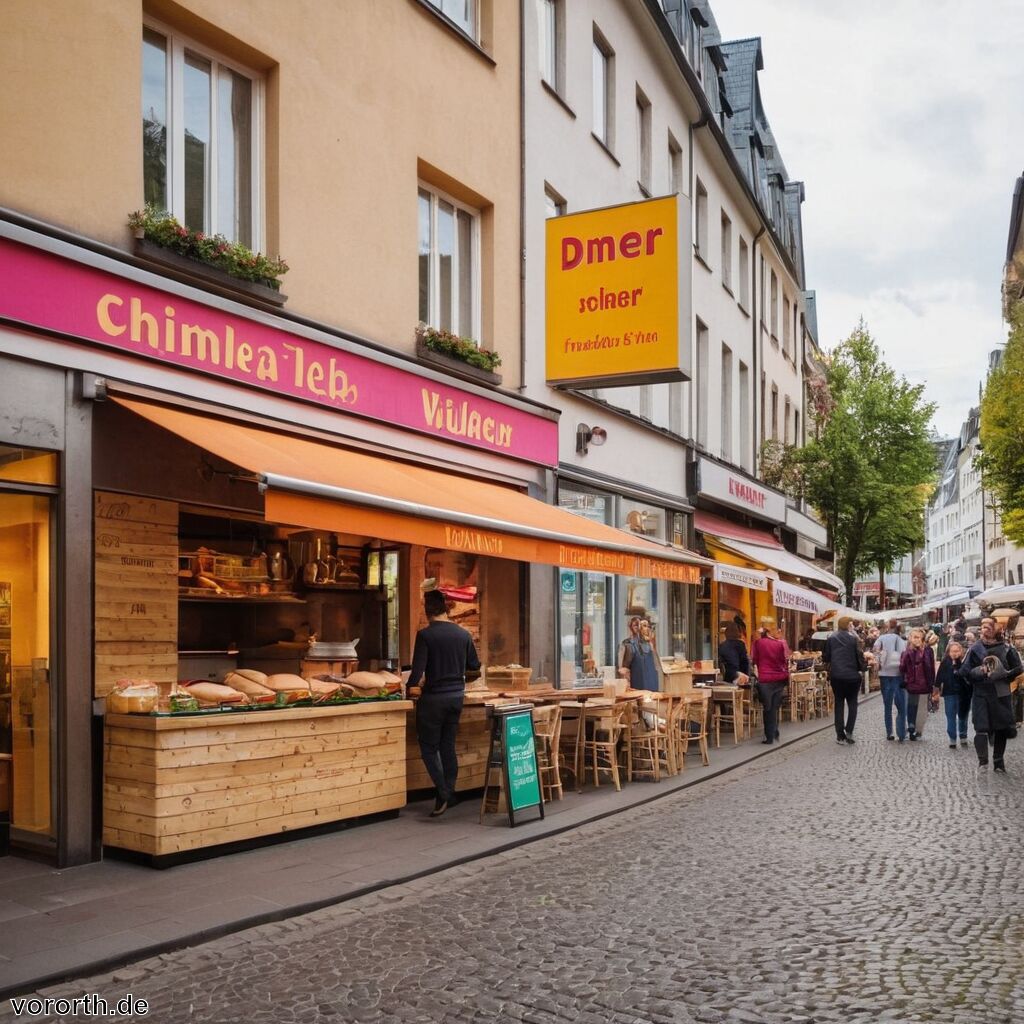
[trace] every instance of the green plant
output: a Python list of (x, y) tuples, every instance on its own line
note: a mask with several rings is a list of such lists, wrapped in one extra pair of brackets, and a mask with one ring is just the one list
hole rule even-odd
[(501, 363), (501, 357), (497, 352), (479, 347), (472, 339), (461, 337), (450, 332), (433, 328), (421, 322), (417, 326), (416, 333), (417, 337), (427, 349), (456, 359), (478, 368), (493, 372)]
[(142, 210), (129, 214), (128, 224), (134, 231), (141, 231), (146, 240), (186, 257), (219, 269), (237, 278), (266, 285), (274, 289), (280, 289), (280, 278), (290, 269), (283, 259), (256, 253), (240, 243), (230, 241), (221, 235), (209, 235), (186, 228), (168, 213), (149, 205)]

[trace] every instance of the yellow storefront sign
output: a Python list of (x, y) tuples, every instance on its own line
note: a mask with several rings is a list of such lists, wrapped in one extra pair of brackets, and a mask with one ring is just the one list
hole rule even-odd
[(690, 205), (684, 196), (672, 196), (548, 219), (546, 226), (546, 324), (547, 382), (555, 386), (583, 385), (607, 387), (690, 379)]

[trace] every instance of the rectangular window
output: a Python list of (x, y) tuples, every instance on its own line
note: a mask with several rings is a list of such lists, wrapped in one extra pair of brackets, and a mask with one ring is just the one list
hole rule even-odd
[(740, 433), (739, 458), (741, 467), (748, 472), (752, 472), (751, 447), (751, 410), (752, 396), (750, 390), (750, 375), (748, 366), (741, 361), (739, 365), (739, 395)]
[(567, 205), (565, 200), (552, 188), (548, 185), (545, 185), (545, 219), (560, 216), (566, 213)]
[(760, 429), (759, 434), (762, 445), (766, 439), (766, 376), (762, 371), (760, 386)]
[(800, 414), (799, 410), (795, 410), (794, 415), (794, 432), (793, 443), (798, 446), (802, 446), (802, 440), (800, 432)]
[(791, 343), (791, 320), (790, 313), (791, 309), (788, 297), (784, 296), (783, 303), (783, 350), (787, 357), (791, 355), (790, 349)]
[(723, 209), (721, 215), (721, 269), (722, 283), (727, 289), (732, 290), (732, 222)]
[(708, 192), (698, 177), (696, 184), (695, 223), (694, 241), (697, 253), (706, 261), (708, 257)]
[(791, 444), (791, 403), (788, 397), (784, 401), (783, 440), (786, 445)]
[(708, 409), (710, 402), (708, 382), (708, 329), (698, 318), (697, 323), (697, 360), (695, 386), (693, 391), (697, 414), (696, 437), (697, 443), (706, 447), (708, 431)]
[(638, 85), (636, 91), (636, 128), (637, 180), (643, 191), (649, 195), (651, 190), (651, 104)]
[(593, 40), (592, 71), (593, 133), (607, 148), (612, 149), (612, 141), (613, 53), (595, 28)]
[(772, 339), (777, 341), (778, 333), (778, 280), (775, 271), (771, 270), (770, 300), (771, 304), (770, 309), (770, 332)]
[(724, 459), (731, 462), (733, 458), (732, 421), (733, 409), (733, 360), (732, 353), (728, 346), (723, 344), (721, 359), (721, 454)]
[(559, 0), (537, 0), (539, 57), (541, 78), (557, 92), (560, 86), (559, 68), (560, 64), (561, 34), (559, 27), (561, 13)]
[(771, 438), (775, 441), (779, 441), (779, 412), (778, 389), (773, 384), (771, 392)]
[(419, 319), (434, 327), (479, 341), (479, 214), (448, 196), (421, 183), (418, 199)]
[(478, 42), (477, 6), (476, 0), (428, 0), (429, 3), (440, 11), (462, 31)]
[(760, 258), (760, 272), (759, 276), (760, 294), (760, 321), (763, 328), (767, 326), (766, 314), (767, 308), (766, 269), (765, 259), (762, 254)]
[(750, 275), (749, 256), (749, 248), (747, 242), (740, 236), (739, 241), (739, 304), (745, 311), (749, 310)]
[(160, 27), (145, 26), (142, 33), (142, 142), (144, 202), (162, 210), (167, 210), (192, 230), (220, 235), (255, 249), (261, 248), (259, 146), (262, 81), (257, 75), (208, 52)]
[(682, 162), (682, 149), (670, 131), (668, 138), (668, 194), (677, 194), (682, 192), (683, 173)]
[(639, 415), (649, 421), (653, 419), (653, 385), (641, 385), (639, 397)]

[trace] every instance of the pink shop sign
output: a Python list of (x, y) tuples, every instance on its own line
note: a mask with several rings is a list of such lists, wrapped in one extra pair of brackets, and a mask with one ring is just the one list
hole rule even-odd
[(557, 465), (557, 422), (377, 361), (211, 307), (5, 239), (0, 239), (0, 318), (107, 347), (181, 369), (192, 370), (277, 394), (543, 465)]

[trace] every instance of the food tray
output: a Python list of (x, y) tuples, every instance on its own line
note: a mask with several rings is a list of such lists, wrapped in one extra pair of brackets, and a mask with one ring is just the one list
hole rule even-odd
[(196, 711), (156, 711), (147, 713), (149, 717), (173, 718), (204, 716), (231, 713), (257, 713), (263, 711), (278, 711), (296, 709), (306, 709), (314, 707), (331, 707), (341, 705), (394, 701), (404, 699), (400, 692), (386, 696), (328, 698), (320, 701), (304, 700), (281, 706), (272, 703), (253, 705), (222, 705), (200, 709)]

